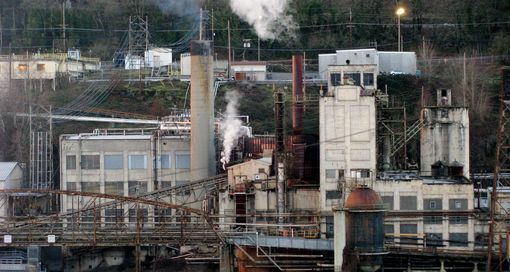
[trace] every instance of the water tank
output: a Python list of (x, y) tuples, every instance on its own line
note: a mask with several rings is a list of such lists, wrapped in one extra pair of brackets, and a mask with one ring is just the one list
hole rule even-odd
[(346, 211), (346, 247), (345, 254), (350, 255), (347, 259), (354, 260), (359, 260), (357, 266), (360, 271), (376, 271), (382, 266), (382, 256), (384, 253), (384, 206), (381, 197), (373, 190), (367, 187), (360, 187), (351, 192), (347, 199), (344, 207)]

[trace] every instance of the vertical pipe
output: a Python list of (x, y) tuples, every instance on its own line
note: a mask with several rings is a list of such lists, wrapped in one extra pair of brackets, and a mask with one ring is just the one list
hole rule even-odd
[(231, 44), (230, 27), (230, 20), (227, 21), (228, 39), (228, 64), (227, 71), (228, 79), (229, 81), (231, 77), (230, 73), (231, 73), (230, 69), (231, 71), (232, 54), (231, 53)]
[(282, 156), (280, 155), (278, 159), (278, 171), (277, 176), (278, 174), (277, 187), (277, 204), (278, 220), (278, 224), (283, 224), (284, 222), (283, 215), (285, 212), (284, 192), (285, 188), (285, 180), (284, 165)]

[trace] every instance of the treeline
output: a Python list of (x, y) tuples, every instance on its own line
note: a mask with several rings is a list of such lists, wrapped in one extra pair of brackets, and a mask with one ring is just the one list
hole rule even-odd
[[(397, 50), (397, 34), (395, 8), (403, 5), (407, 10), (401, 19), (404, 49), (419, 51), (425, 41), (433, 44), (437, 53), (451, 55), (471, 50), (494, 55), (509, 55), (510, 0), (486, 0), (482, 1), (468, 0), (409, 0), (398, 3), (394, 0), (290, 0), (288, 10), (298, 27), (295, 40), (261, 41), (262, 58), (288, 57), (292, 52), (307, 50), (311, 56), (337, 48), (353, 48), (376, 46), (382, 50)], [(152, 43), (159, 45), (171, 44), (183, 37), (192, 27), (198, 16), (198, 7), (188, 0), (189, 5), (175, 4), (180, 1), (138, 0), (2, 0), (0, 4), (1, 45), (3, 54), (11, 46), (12, 51), (60, 51), (63, 37), (62, 17), (65, 9), (66, 42), (68, 46), (81, 48), (84, 53), (109, 58), (120, 45), (128, 29), (129, 17), (138, 14), (148, 17)], [(227, 0), (204, 0), (200, 7), (210, 11), (212, 20), (210, 25), (214, 30), (218, 52), (222, 55), (227, 43), (227, 20), (231, 23), (232, 45), (239, 55), (249, 58), (256, 58), (257, 37), (251, 27), (232, 14)], [(243, 39), (252, 39), (255, 46), (249, 49), (243, 49)], [(164, 11), (156, 3), (167, 3)]]

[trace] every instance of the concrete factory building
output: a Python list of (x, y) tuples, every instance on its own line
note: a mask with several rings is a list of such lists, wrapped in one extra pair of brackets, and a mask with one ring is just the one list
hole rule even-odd
[(361, 181), (375, 181), (376, 167), (376, 140), (375, 99), (374, 95), (377, 87), (376, 77), (377, 69), (376, 65), (351, 65), (347, 66), (329, 66), (329, 82), (327, 90), (320, 99), (320, 160), (320, 171), (321, 211), (331, 213), (331, 208), (337, 205), (342, 196), (346, 180)]
[[(73, 135), (61, 135), (60, 139), (61, 183), (61, 190), (91, 192), (127, 196), (136, 196), (162, 188), (188, 183), (190, 179), (190, 135), (159, 135), (157, 130), (97, 130), (92, 133), (85, 133)], [(70, 211), (79, 207), (79, 203), (72, 203), (67, 196), (62, 196), (62, 212)]]

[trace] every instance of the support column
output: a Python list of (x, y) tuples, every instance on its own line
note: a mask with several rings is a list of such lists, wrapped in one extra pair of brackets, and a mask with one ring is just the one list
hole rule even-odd
[(334, 272), (341, 272), (343, 263), (343, 253), (346, 243), (346, 239), (345, 212), (342, 207), (341, 209), (333, 209), (334, 217)]

